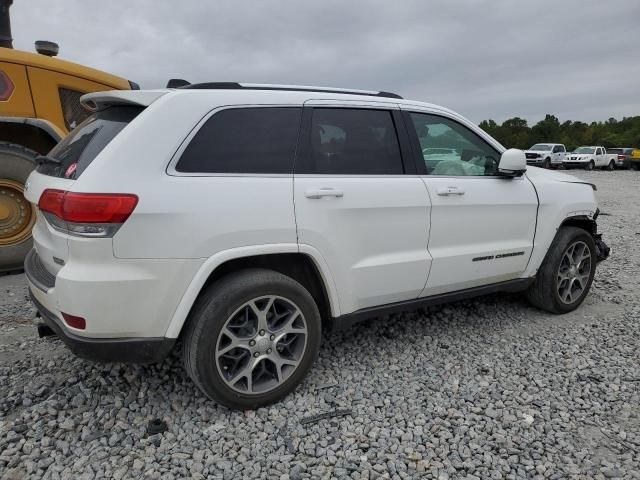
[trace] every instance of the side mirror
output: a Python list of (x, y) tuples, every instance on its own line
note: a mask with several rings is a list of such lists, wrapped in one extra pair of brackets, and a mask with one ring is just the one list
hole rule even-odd
[(513, 177), (522, 175), (526, 170), (526, 156), (523, 150), (516, 149), (507, 149), (501, 156), (498, 168), (498, 172), (500, 175)]

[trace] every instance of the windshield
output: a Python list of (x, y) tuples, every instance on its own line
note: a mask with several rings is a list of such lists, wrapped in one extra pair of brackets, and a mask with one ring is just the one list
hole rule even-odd
[(530, 148), (530, 150), (537, 151), (548, 151), (552, 149), (552, 146), (547, 144), (536, 144)]
[(92, 114), (50, 151), (47, 156), (59, 162), (45, 162), (38, 167), (37, 172), (47, 175), (62, 178), (77, 179), (96, 157), (117, 134), (143, 110), (139, 107), (125, 106), (115, 106)]
[(573, 153), (580, 154), (592, 154), (595, 152), (595, 148), (591, 147), (580, 147), (573, 152)]

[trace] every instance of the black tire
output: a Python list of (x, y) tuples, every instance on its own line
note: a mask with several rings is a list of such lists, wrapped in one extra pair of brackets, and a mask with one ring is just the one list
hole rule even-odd
[[(211, 399), (231, 409), (253, 409), (276, 402), (292, 392), (308, 372), (317, 357), (321, 340), (321, 320), (318, 308), (311, 294), (299, 283), (291, 278), (274, 271), (262, 269), (249, 269), (230, 274), (217, 281), (201, 293), (189, 316), (183, 339), (183, 358), (186, 371), (201, 391)], [(293, 302), (303, 314), (307, 329), (306, 345), (296, 369), (275, 388), (264, 393), (242, 393), (228, 386), (218, 370), (216, 355), (216, 347), (221, 331), (234, 312), (248, 301), (267, 295), (277, 295)]]
[[(5, 180), (16, 182), (23, 186), (27, 178), (36, 165), (35, 159), (39, 153), (19, 145), (5, 142), (0, 142), (0, 181)], [(0, 245), (0, 272), (4, 272), (22, 269), (24, 260), (27, 253), (31, 250), (33, 242), (30, 233), (27, 238), (15, 244), (9, 245)]]
[[(560, 314), (569, 312), (574, 310), (581, 304), (588, 293), (592, 284), (596, 268), (596, 248), (593, 236), (581, 228), (573, 227), (561, 227), (558, 231), (536, 276), (534, 283), (528, 288), (526, 295), (529, 302), (540, 309), (553, 313)], [(576, 300), (570, 303), (566, 303), (562, 301), (558, 292), (558, 270), (563, 257), (568, 248), (577, 241), (584, 242), (590, 250), (591, 259), (590, 272), (586, 287)]]
[(612, 171), (615, 170), (615, 164), (613, 160), (611, 160), (609, 164), (608, 164), (606, 168), (608, 171)]
[(543, 168), (548, 169), (550, 169), (551, 165), (550, 160), (550, 158), (546, 158), (543, 163)]
[(593, 160), (592, 160), (585, 166), (585, 170), (590, 171), (591, 171), (595, 168), (595, 164)]

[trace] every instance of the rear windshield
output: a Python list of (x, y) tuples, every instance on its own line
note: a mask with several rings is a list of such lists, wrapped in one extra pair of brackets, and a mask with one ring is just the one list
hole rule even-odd
[(36, 170), (40, 173), (61, 178), (77, 179), (95, 158), (116, 135), (144, 109), (142, 107), (124, 106), (114, 106), (91, 115), (51, 150), (47, 156), (51, 160), (42, 162)]

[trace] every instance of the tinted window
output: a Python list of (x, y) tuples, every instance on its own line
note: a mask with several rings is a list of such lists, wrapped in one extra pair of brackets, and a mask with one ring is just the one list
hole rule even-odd
[(434, 115), (415, 113), (411, 113), (410, 116), (418, 138), (420, 151), (424, 161), (426, 173), (430, 175), (463, 176), (473, 176), (496, 175), (500, 154), (476, 134), (466, 127), (450, 119)]
[(85, 93), (74, 90), (65, 88), (59, 88), (59, 94), (66, 128), (70, 131), (75, 128), (90, 115), (90, 112), (80, 104), (80, 97)]
[(383, 110), (335, 108), (315, 108), (312, 112), (309, 143), (304, 160), (295, 170), (299, 173), (377, 175), (403, 173), (402, 160), (397, 136), (391, 112)]
[(143, 109), (139, 107), (117, 106), (92, 114), (49, 152), (48, 156), (58, 161), (59, 163), (50, 162), (42, 163), (38, 168), (38, 172), (55, 177), (77, 179), (95, 158), (117, 134), (121, 132)]
[(294, 157), (302, 109), (290, 107), (267, 107), (265, 108), (240, 108), (223, 110), (211, 116), (200, 129), (184, 151), (176, 167), (176, 171), (190, 173), (263, 173), (267, 174), (292, 173)]

